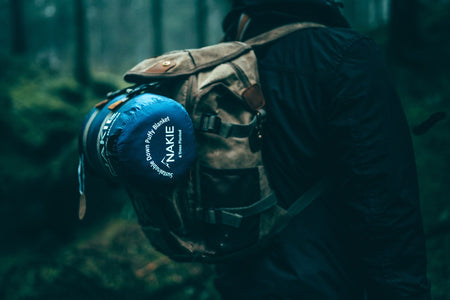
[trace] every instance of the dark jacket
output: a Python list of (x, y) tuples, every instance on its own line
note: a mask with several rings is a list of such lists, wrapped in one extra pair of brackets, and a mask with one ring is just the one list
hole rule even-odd
[[(327, 28), (304, 29), (257, 50), (261, 82), (267, 102), (268, 121), (264, 133), (263, 155), (271, 184), (281, 202), (287, 207), (310, 186), (324, 176), (330, 177), (335, 185), (293, 220), (268, 249), (257, 255), (234, 264), (218, 265), (216, 286), (226, 299), (424, 299), (429, 299), (429, 287), (426, 275), (425, 243), (420, 212), (415, 164), (408, 126), (399, 100), (378, 49), (372, 40), (355, 32), (339, 20), (339, 28), (330, 22)], [(289, 10), (275, 12), (263, 9), (254, 14), (246, 38), (283, 23), (303, 19), (296, 16), (285, 18)], [(230, 30), (227, 39), (233, 39)]]

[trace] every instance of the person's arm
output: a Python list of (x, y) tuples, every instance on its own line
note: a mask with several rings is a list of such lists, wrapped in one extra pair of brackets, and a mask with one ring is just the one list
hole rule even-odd
[(339, 66), (336, 71), (338, 80), (331, 84), (334, 95), (329, 104), (328, 113), (328, 124), (329, 148), (341, 197), (340, 198), (348, 225), (348, 232), (354, 245), (355, 257), (362, 270), (369, 299), (429, 299), (429, 286), (426, 276), (425, 242), (418, 196), (418, 188), (414, 156), (408, 126), (399, 100), (395, 92), (384, 63), (373, 41), (363, 38), (352, 45), (343, 56)]

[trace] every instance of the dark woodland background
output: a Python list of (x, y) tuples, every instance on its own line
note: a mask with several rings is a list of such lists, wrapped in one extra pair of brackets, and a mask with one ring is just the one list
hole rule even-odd
[[(87, 213), (84, 221), (78, 221), (77, 150), (77, 134), (85, 114), (109, 91), (126, 86), (121, 77), (124, 72), (141, 60), (170, 50), (197, 47), (215, 43), (221, 38), (221, 21), (231, 4), (223, 0), (0, 0), (0, 299), (218, 299), (212, 284), (212, 269), (208, 266), (175, 263), (154, 251), (139, 230), (131, 205), (121, 189), (97, 178), (89, 178), (87, 185)], [(434, 299), (450, 299), (450, 123), (448, 116), (427, 130), (417, 126), (430, 117), (437, 120), (450, 114), (450, 0), (345, 0), (345, 14), (356, 29), (374, 38), (384, 52), (390, 66), (410, 124), (414, 142), (421, 189), (421, 200), (429, 259), (428, 271)]]

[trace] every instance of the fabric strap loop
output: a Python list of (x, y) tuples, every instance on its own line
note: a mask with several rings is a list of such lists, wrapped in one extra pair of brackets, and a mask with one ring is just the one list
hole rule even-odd
[(253, 216), (261, 213), (269, 209), (277, 204), (277, 198), (273, 192), (266, 197), (246, 207), (226, 208), (199, 209), (198, 212), (203, 215), (204, 221), (211, 224), (221, 224), (239, 228), (241, 224), (243, 218)]
[(233, 137), (240, 138), (245, 138), (250, 136), (254, 131), (254, 129), (261, 125), (265, 120), (266, 112), (261, 108), (253, 118), (250, 123), (242, 125), (233, 123), (223, 122), (221, 118), (217, 115), (213, 114), (204, 114), (199, 118), (197, 122), (194, 122), (194, 128), (202, 132), (210, 133), (214, 133), (219, 135), (225, 138)]

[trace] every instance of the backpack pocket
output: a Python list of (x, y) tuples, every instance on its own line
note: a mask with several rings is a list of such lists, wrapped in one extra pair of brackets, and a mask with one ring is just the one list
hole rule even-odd
[(199, 174), (200, 178), (201, 204), (199, 219), (205, 224), (204, 229), (204, 235), (207, 239), (208, 248), (216, 249), (222, 254), (231, 253), (248, 247), (256, 243), (259, 237), (259, 225), (260, 215), (257, 211), (250, 208), (261, 199), (260, 178), (259, 169), (256, 167), (252, 168), (232, 169), (215, 169), (201, 166)]
[(217, 169), (200, 166), (200, 181), (201, 197), (203, 205), (215, 207), (239, 207), (249, 205), (259, 200), (261, 196), (260, 187), (259, 183), (260, 179), (258, 168), (226, 169)]

